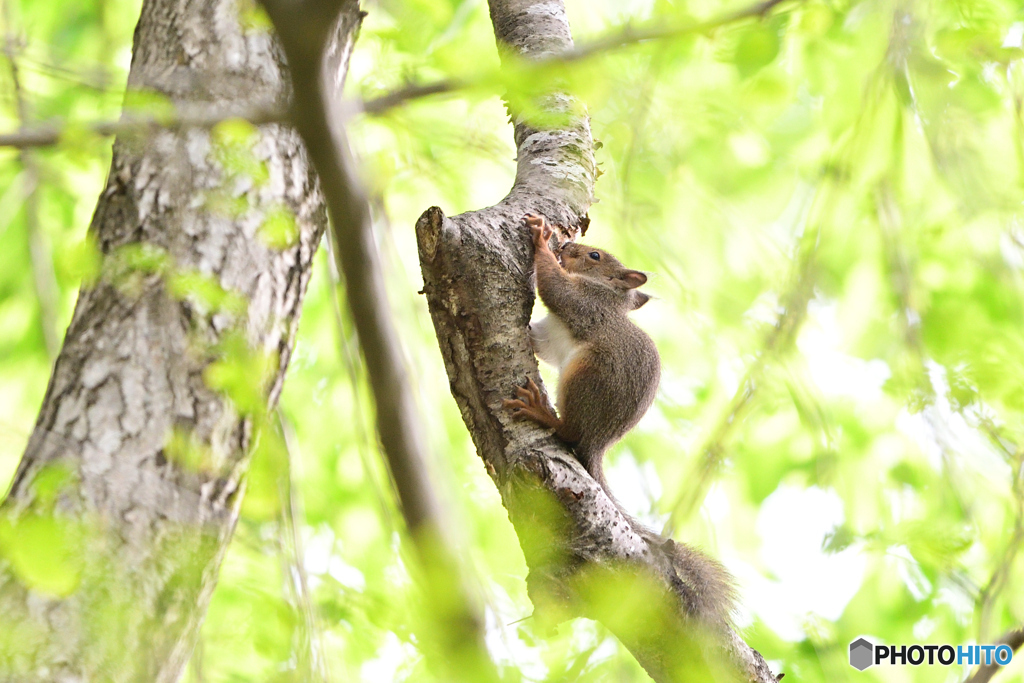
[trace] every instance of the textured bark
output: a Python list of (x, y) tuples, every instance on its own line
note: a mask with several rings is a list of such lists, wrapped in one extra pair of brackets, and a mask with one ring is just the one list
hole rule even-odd
[[(17, 533), (33, 520), (51, 519), (67, 530), (61, 560), (78, 575), (77, 587), (57, 594), (26, 587), (12, 558), (0, 559), (0, 608), (6, 632), (0, 636), (0, 680), (115, 681), (176, 681), (192, 650), (241, 501), (252, 422), (225, 397), (208, 388), (203, 373), (218, 356), (217, 344), (238, 330), (253, 352), (269, 355), (272, 369), (264, 386), (257, 386), (269, 407), (276, 401), (290, 355), (314, 252), (326, 226), (326, 210), (300, 137), (287, 125), (260, 125), (251, 149), (267, 173), (263, 183), (226, 165), (206, 129), (184, 129), (116, 141), (107, 186), (100, 198), (90, 231), (103, 253), (102, 275), (95, 284), (82, 290), (34, 430), (3, 508), (4, 520)], [(235, 1), (145, 0), (136, 31), (129, 87), (156, 89), (178, 105), (285, 107), (291, 93), (282, 53), (269, 33), (242, 30)], [(169, 290), (166, 275), (184, 272), (206, 275), (245, 300), (244, 312), (208, 310), (198, 299)], [(257, 235), (267, 216), (284, 208), (294, 213), (298, 232), (292, 246), (272, 249)], [(125, 269), (124, 246), (141, 244), (170, 261), (169, 269)], [(203, 457), (188, 467), (167, 446), (174, 433)], [(53, 499), (44, 485), (56, 466), (71, 476)], [(344, 25), (342, 75), (359, 17), (354, 13)], [(216, 209), (228, 197), (234, 212)]]
[[(671, 542), (629, 522), (562, 444), (534, 424), (513, 421), (501, 405), (529, 377), (542, 383), (526, 332), (534, 299), (532, 279), (532, 245), (522, 217), (527, 213), (540, 213), (560, 229), (557, 240), (573, 239), (586, 230), (595, 179), (595, 164), (588, 120), (580, 103), (561, 93), (545, 95), (543, 107), (569, 117), (564, 127), (539, 130), (513, 114), (515, 142), (518, 150), (516, 179), (509, 196), (493, 207), (448, 218), (436, 206), (425, 211), (416, 226), (425, 292), (453, 393), (479, 453), (498, 488), (519, 537), (530, 571), (527, 588), (541, 619), (584, 615), (600, 619), (614, 631), (656, 681), (678, 680), (699, 671), (715, 670), (723, 658), (734, 671), (724, 676), (759, 682), (776, 681), (763, 659), (731, 631), (714, 635), (712, 647), (725, 657), (710, 656), (709, 662), (698, 661), (703, 648), (681, 647), (688, 628), (684, 586), (671, 566)], [(572, 38), (562, 3), (548, 0), (490, 0), (491, 16), (500, 52), (536, 60), (572, 49)], [(630, 626), (629, 614), (644, 608), (625, 599), (618, 613), (601, 606), (587, 587), (621, 578), (623, 573), (646, 578), (666, 598), (671, 614), (652, 615), (646, 629)]]

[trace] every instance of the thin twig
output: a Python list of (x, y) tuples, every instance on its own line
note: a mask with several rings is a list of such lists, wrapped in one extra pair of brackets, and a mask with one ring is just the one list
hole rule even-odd
[(370, 207), (355, 170), (339, 108), (341, 82), (334, 77), (338, 69), (331, 32), (340, 22), (359, 21), (358, 4), (351, 0), (297, 3), (280, 0), (261, 0), (276, 29), (290, 67), (297, 106), (291, 110), (292, 123), (302, 137), (318, 175), (328, 207), (332, 231), (338, 247), (335, 254), (345, 281), (345, 291), (375, 399), (377, 429), (426, 584), (426, 597), (445, 596), (431, 605), (443, 612), (434, 615), (446, 628), (419, 631), (427, 650), (439, 653), (432, 663), (481, 681), (498, 680), (498, 674), (486, 650), (483, 621), (463, 580), (463, 570), (449, 537), (450, 526), (444, 518), (442, 502), (427, 471), (429, 458), (421, 410), (416, 404), (403, 349), (390, 308), (374, 234)]
[[(964, 683), (988, 683), (998, 672), (1001, 668), (998, 664), (993, 663), (980, 666), (970, 678)], [(997, 644), (1010, 646), (1011, 651), (1016, 652), (1024, 645), (1024, 627), (1010, 631), (999, 640)]]
[[(521, 70), (527, 71), (571, 63), (640, 43), (706, 33), (744, 19), (761, 17), (787, 0), (768, 0), (708, 21), (641, 27), (626, 26), (604, 37), (564, 52), (554, 54), (520, 65)], [(256, 124), (283, 122), (288, 118), (285, 111), (273, 108), (256, 107), (251, 109), (242, 108), (236, 111), (195, 111), (164, 119), (148, 116), (134, 116), (115, 121), (96, 122), (77, 126), (99, 136), (143, 133), (162, 127), (174, 130), (184, 128), (210, 128), (227, 119), (242, 118)], [(424, 84), (410, 84), (382, 96), (360, 102), (351, 102), (339, 107), (339, 111), (379, 115), (393, 108), (418, 99), (480, 86), (494, 88), (503, 82), (496, 73), (488, 71), (469, 78), (450, 78)], [(0, 147), (30, 148), (58, 144), (67, 124), (51, 123), (34, 129), (0, 135)]]
[[(114, 92), (117, 88), (117, 84), (121, 83), (121, 90), (127, 73), (104, 66), (110, 59), (103, 59), (91, 66), (83, 67), (77, 64), (73, 66), (61, 63), (59, 58), (48, 52), (44, 53), (27, 41), (20, 38), (15, 40), (7, 36), (1, 49), (5, 52), (12, 50), (18, 53), (23, 63), (23, 68), (60, 80), (102, 92)], [(101, 42), (105, 53), (116, 45), (116, 41), (106, 39)], [(97, 23), (103, 24), (102, 19)]]
[(554, 63), (565, 63), (577, 61), (602, 53), (645, 42), (681, 37), (687, 35), (705, 34), (730, 24), (750, 18), (763, 18), (771, 10), (787, 0), (767, 0), (707, 21), (678, 24), (655, 24), (647, 27), (635, 28), (629, 25), (614, 33), (537, 62), (542, 65)]
[(432, 83), (417, 85), (413, 84), (407, 85), (383, 96), (364, 101), (360, 107), (363, 112), (373, 115), (378, 115), (390, 109), (410, 101), (438, 94), (444, 94), (463, 89), (471, 85), (470, 81), (458, 79), (445, 79)]
[(304, 519), (300, 497), (296, 489), (295, 474), (299, 453), (294, 432), (279, 407), (274, 413), (285, 444), (287, 459), (287, 474), (282, 480), (281, 541), (286, 551), (285, 566), (288, 582), (295, 594), (295, 598), (303, 617), (302, 641), (298, 655), (306, 670), (301, 672), (305, 681), (313, 677), (323, 683), (330, 683), (330, 675), (321, 640), (321, 629), (311, 595), (305, 564), (300, 522)]
[[(20, 149), (18, 156), (23, 169), (24, 213), (30, 257), (30, 266), (36, 298), (39, 304), (40, 318), (39, 323), (50, 363), (55, 361), (59, 352), (59, 336), (57, 330), (57, 308), (58, 288), (50, 250), (42, 233), (39, 218), (39, 194), (40, 170), (34, 156), (27, 149)], [(25, 95), (18, 64), (18, 55), (12, 35), (12, 14), (9, 0), (4, 5), (4, 18), (8, 34), (4, 43), (4, 51), (9, 63), (19, 125), (23, 129), (28, 125), (30, 118), (29, 105)]]
[(793, 276), (793, 283), (781, 300), (782, 310), (773, 326), (766, 334), (759, 353), (747, 369), (726, 409), (719, 418), (714, 428), (699, 450), (700, 456), (696, 474), (688, 479), (688, 484), (670, 507), (670, 514), (663, 531), (664, 535), (671, 536), (677, 526), (689, 518), (702, 502), (724, 460), (726, 444), (746, 413), (768, 365), (778, 354), (790, 348), (796, 335), (806, 316), (808, 304), (814, 295), (814, 257), (820, 226), (816, 225), (802, 238)]
[(338, 268), (337, 249), (333, 232), (329, 230), (326, 241), (328, 251), (330, 281), (329, 288), (337, 335), (337, 341), (348, 378), (354, 409), (353, 422), (355, 426), (358, 451), (365, 475), (370, 483), (389, 537), (396, 529), (388, 497), (377, 475), (377, 470), (373, 465), (370, 455), (377, 450), (377, 441), (371, 437), (366, 427), (368, 410), (363, 400), (360, 389), (363, 374), (357, 361), (358, 343), (349, 332), (339, 298), (339, 290), (344, 288)]
[(991, 630), (996, 601), (1008, 583), (1012, 573), (1013, 566), (1024, 545), (1024, 448), (1016, 444), (1008, 445), (1007, 439), (990, 419), (981, 416), (980, 426), (993, 444), (1007, 459), (1011, 468), (1011, 487), (1014, 505), (1014, 524), (1012, 533), (993, 573), (985, 587), (978, 593), (977, 608), (979, 627), (979, 642), (985, 642)]
[(72, 126), (64, 122), (53, 122), (7, 134), (0, 135), (0, 147), (25, 148), (51, 146), (59, 143), (70, 130), (82, 130), (99, 137), (151, 133), (163, 129), (173, 131), (189, 128), (209, 129), (225, 121), (233, 119), (243, 119), (257, 125), (287, 121), (287, 112), (279, 107), (259, 105), (247, 105), (236, 108), (197, 108), (179, 109), (174, 115), (164, 116), (129, 114), (116, 121), (108, 121)]
[[(927, 370), (927, 355), (921, 334), (920, 323), (921, 316), (913, 304), (913, 274), (898, 238), (904, 222), (889, 182), (880, 182), (875, 191), (875, 207), (886, 264), (886, 273), (899, 307), (899, 318), (902, 329), (904, 342), (915, 365), (912, 370), (916, 379), (916, 387), (930, 404), (934, 402), (936, 392)], [(947, 423), (932, 405), (921, 412), (939, 449), (942, 462), (942, 475), (950, 491), (967, 518), (971, 519), (973, 512), (970, 497), (964, 494), (961, 473), (957, 466), (957, 447), (949, 440)]]
[[(588, 58), (641, 43), (693, 35), (705, 34), (729, 24), (750, 18), (763, 17), (772, 9), (786, 0), (767, 0), (711, 20), (676, 24), (664, 23), (643, 27), (625, 26), (605, 36), (566, 51), (555, 53), (518, 65), (524, 72), (582, 61)], [(377, 114), (409, 101), (432, 95), (446, 93), (491, 82), (500, 82), (502, 78), (508, 78), (511, 65), (505, 65), (504, 75), (489, 72), (465, 79), (445, 79), (434, 83), (406, 86), (396, 91), (363, 103), (362, 110), (370, 114)], [(526, 75), (516, 72), (515, 77)]]
[[(912, 274), (897, 240), (897, 234), (902, 222), (890, 187), (883, 182), (876, 191), (876, 210), (881, 230), (892, 287), (899, 303), (905, 343), (912, 352), (922, 378), (919, 387), (931, 399), (935, 399), (935, 390), (925, 368), (926, 353), (920, 331), (920, 318), (912, 302)], [(1024, 486), (1022, 470), (1024, 466), (1024, 450), (1014, 445), (1008, 446), (1006, 439), (991, 420), (981, 414), (978, 426), (1008, 461), (1013, 471), (1012, 487), (1014, 504), (1014, 524), (1012, 533), (990, 578), (978, 594), (976, 610), (978, 616), (979, 642), (987, 642), (992, 628), (993, 614), (997, 600), (1006, 586), (1018, 554), (1024, 545)], [(944, 432), (944, 423), (933, 409), (927, 409), (926, 420), (939, 447), (943, 463), (943, 474), (949, 488), (966, 514), (970, 517), (971, 507), (961, 489), (961, 477), (955, 467), (955, 451)]]

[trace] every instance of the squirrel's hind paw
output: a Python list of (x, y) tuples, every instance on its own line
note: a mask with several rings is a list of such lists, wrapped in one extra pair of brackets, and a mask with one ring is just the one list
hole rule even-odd
[(517, 387), (516, 392), (520, 399), (507, 399), (503, 401), (503, 407), (511, 412), (512, 416), (517, 419), (528, 419), (548, 428), (559, 429), (562, 425), (561, 421), (549, 407), (540, 389), (532, 379), (527, 379), (527, 387)]

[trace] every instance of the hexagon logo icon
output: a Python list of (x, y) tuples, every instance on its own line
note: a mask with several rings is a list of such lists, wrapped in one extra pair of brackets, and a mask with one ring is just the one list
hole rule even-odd
[(849, 664), (861, 672), (873, 665), (873, 652), (874, 648), (872, 644), (864, 638), (859, 638), (849, 644)]

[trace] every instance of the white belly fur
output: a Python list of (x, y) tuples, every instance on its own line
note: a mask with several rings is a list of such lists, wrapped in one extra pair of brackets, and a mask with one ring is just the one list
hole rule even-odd
[(578, 351), (580, 346), (579, 342), (575, 340), (566, 325), (551, 314), (543, 319), (530, 325), (530, 335), (536, 355), (545, 362), (557, 368), (561, 372), (569, 363)]

